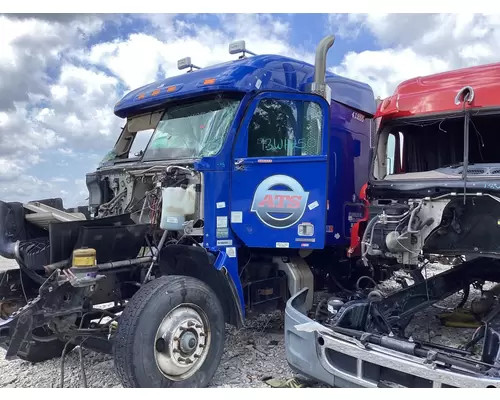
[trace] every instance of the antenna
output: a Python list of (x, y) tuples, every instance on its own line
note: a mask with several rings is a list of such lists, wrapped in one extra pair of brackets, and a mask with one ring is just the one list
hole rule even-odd
[(238, 58), (240, 59), (245, 58), (245, 53), (247, 53), (255, 56), (256, 54), (246, 49), (246, 44), (244, 40), (239, 40), (229, 44), (229, 53), (232, 54), (237, 54), (242, 53), (242, 55)]
[(193, 71), (193, 68), (200, 69), (202, 69), (201, 68), (193, 64), (192, 65), (191, 58), (189, 57), (185, 57), (185, 58), (178, 60), (177, 65), (179, 70), (184, 70), (182, 69), (191, 68), (187, 71), (188, 73)]

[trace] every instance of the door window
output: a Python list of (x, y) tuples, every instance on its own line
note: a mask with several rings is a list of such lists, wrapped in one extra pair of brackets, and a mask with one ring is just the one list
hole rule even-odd
[(266, 99), (262, 99), (255, 110), (248, 129), (248, 157), (266, 157), (297, 156), (318, 155), (322, 154), (322, 127), (324, 115), (320, 104), (310, 101)]

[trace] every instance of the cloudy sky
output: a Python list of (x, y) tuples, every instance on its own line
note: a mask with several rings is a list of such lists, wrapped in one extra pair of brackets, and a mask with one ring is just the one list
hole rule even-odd
[(179, 59), (190, 55), (195, 65), (206, 66), (233, 58), (228, 53), (228, 45), (232, 40), (245, 39), (249, 49), (257, 53), (275, 53), (300, 58), (313, 63), (315, 46), (325, 34), (336, 33), (337, 40), (329, 55), (328, 64), (331, 71), (371, 84), (377, 95), (386, 96), (404, 79), (460, 67), (498, 61), (500, 50), (500, 15), (454, 14), (296, 14), (262, 15), (243, 14), (217, 15), (170, 14), (98, 15), (84, 14), (0, 15), (0, 200), (25, 200), (62, 196), (66, 206), (84, 205), (87, 193), (84, 181), (85, 173), (95, 169), (100, 158), (113, 146), (123, 122), (112, 113), (115, 102), (126, 92), (161, 77), (179, 74), (175, 64)]

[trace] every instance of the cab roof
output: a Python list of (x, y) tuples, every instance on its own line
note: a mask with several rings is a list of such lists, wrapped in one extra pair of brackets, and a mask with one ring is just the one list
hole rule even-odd
[(489, 64), (454, 70), (446, 72), (407, 80), (398, 85), (393, 95), (382, 101), (379, 105), (376, 116), (390, 119), (402, 117), (416, 117), (420, 115), (446, 113), (460, 111), (463, 106), (455, 104), (455, 98), (458, 92), (467, 85), (474, 89), (474, 98), (470, 107), (476, 109), (500, 107), (500, 63)]
[[(306, 84), (313, 82), (314, 68), (311, 64), (286, 57), (274, 55), (258, 55), (212, 66), (160, 80), (134, 90), (125, 95), (115, 106), (114, 113), (119, 117), (124, 118), (146, 112), (157, 107), (170, 100), (188, 97), (205, 93), (225, 91), (245, 93), (260, 90), (303, 91)], [(327, 73), (326, 80), (331, 89), (333, 100), (369, 115), (375, 115), (376, 107), (373, 91), (369, 85), (336, 75), (332, 73)]]

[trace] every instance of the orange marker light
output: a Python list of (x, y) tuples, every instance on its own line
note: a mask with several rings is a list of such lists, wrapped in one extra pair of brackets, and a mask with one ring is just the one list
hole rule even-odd
[(143, 93), (139, 94), (137, 98), (140, 99), (142, 99), (146, 96), (144, 95), (146, 94)]
[(159, 94), (160, 93), (160, 89), (158, 89), (154, 90), (151, 94), (153, 96), (155, 96)]
[(204, 82), (205, 85), (214, 84), (215, 82), (215, 78), (211, 78), (209, 79), (205, 79)]

